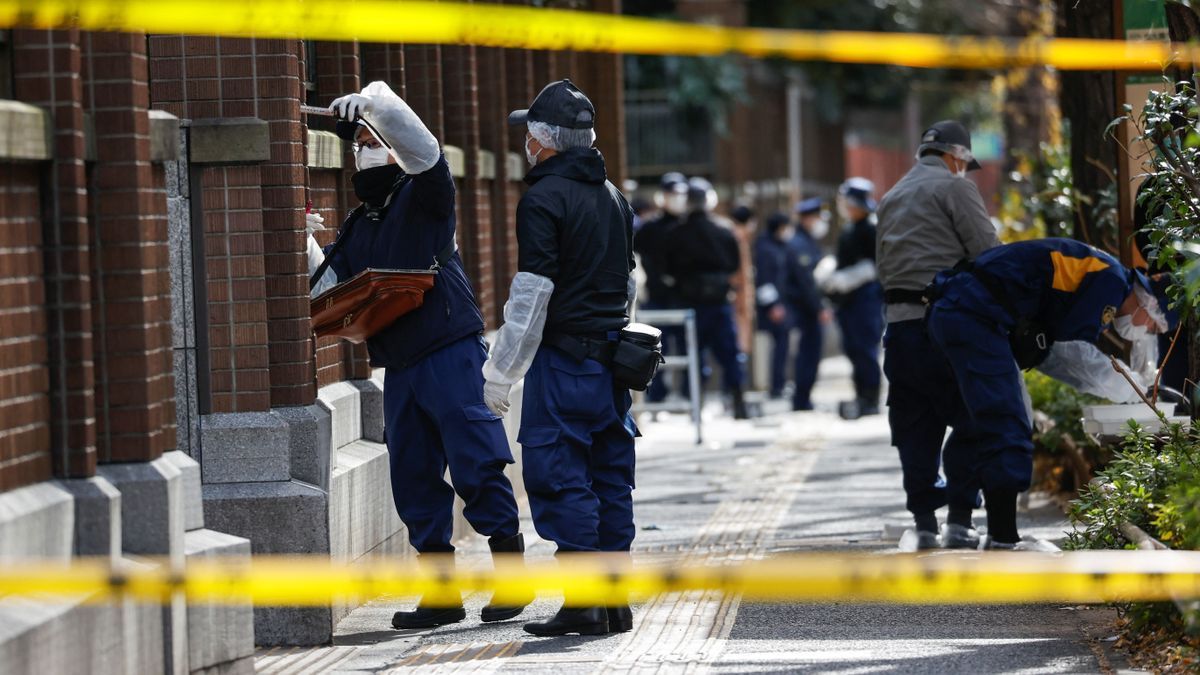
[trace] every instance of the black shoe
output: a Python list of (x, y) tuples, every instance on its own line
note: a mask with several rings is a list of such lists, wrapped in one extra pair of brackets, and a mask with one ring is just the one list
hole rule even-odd
[(627, 632), (633, 629), (633, 618), (631, 608), (627, 605), (614, 607), (607, 607), (608, 624), (609, 632), (612, 633)]
[(737, 420), (742, 420), (749, 419), (748, 409), (745, 402), (744, 396), (744, 392), (740, 389), (733, 389), (732, 396), (733, 417)]
[(418, 606), (414, 611), (398, 611), (393, 615), (392, 626), (396, 629), (416, 629), (431, 628), (459, 622), (465, 619), (465, 609), (461, 605), (457, 607), (432, 607)]
[(553, 618), (544, 622), (533, 622), (525, 624), (524, 631), (537, 636), (558, 636), (570, 634), (589, 635), (602, 635), (609, 632), (608, 614), (605, 607), (589, 607), (585, 608), (563, 607)]
[[(531, 594), (525, 602), (515, 605), (498, 605), (490, 603), (482, 609), (480, 615), (481, 621), (487, 623), (507, 620), (518, 616), (534, 599)], [(511, 537), (499, 539), (495, 537), (489, 539), (489, 546), (494, 554), (523, 554), (525, 550), (523, 535), (519, 533)]]

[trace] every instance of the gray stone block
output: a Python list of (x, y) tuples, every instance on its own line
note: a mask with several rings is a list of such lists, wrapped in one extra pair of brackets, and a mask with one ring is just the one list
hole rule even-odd
[(162, 672), (174, 675), (188, 675), (188, 609), (184, 593), (180, 591), (172, 594), (169, 602), (164, 603), (160, 609), (163, 634), (162, 639), (164, 667)]
[(512, 152), (505, 153), (505, 176), (508, 181), (522, 181), (528, 169), (527, 162), (519, 154)]
[(361, 438), (378, 443), (384, 443), (383, 387), (381, 381), (371, 378), (362, 380), (353, 380), (349, 383), (359, 390), (359, 402), (361, 413)]
[[(189, 670), (194, 673), (198, 671), (225, 672), (219, 668), (232, 665), (252, 656), (254, 651), (253, 611), (248, 599), (245, 603), (195, 604), (188, 605), (187, 612)], [(205, 529), (190, 531), (185, 537), (185, 551), (189, 564), (201, 559), (217, 558), (240, 559), (249, 564), (251, 545), (247, 539)]]
[(214, 483), (285, 481), (290, 480), (290, 456), (288, 427), (285, 421), (271, 412), (250, 412), (246, 413), (217, 413), (202, 416), (200, 422), (202, 457), (202, 479), (205, 484)]
[(347, 382), (338, 382), (321, 388), (318, 392), (318, 400), (327, 406), (332, 416), (332, 447), (336, 449), (362, 438), (362, 419), (358, 389)]
[(106, 464), (99, 467), (98, 474), (105, 478), (121, 492), (122, 547), (124, 552), (152, 556), (168, 556), (172, 564), (182, 564), (184, 524), (183, 491), (181, 472), (169, 459), (160, 458), (148, 463)]
[(231, 164), (264, 162), (270, 159), (269, 134), (267, 121), (255, 118), (211, 118), (191, 120), (188, 161), (192, 164)]
[(183, 452), (174, 451), (163, 454), (163, 459), (167, 461), (180, 471), (181, 477), (182, 501), (184, 516), (184, 530), (189, 531), (204, 528), (203, 510), (201, 486), (201, 470), (198, 462)]
[(200, 420), (196, 384), (196, 349), (186, 348), (184, 349), (175, 349), (173, 354), (176, 398), (176, 447), (198, 461), (202, 461), (200, 441)]
[(306, 165), (311, 168), (338, 169), (343, 168), (345, 152), (342, 139), (332, 132), (308, 130), (307, 142)]
[(404, 528), (396, 512), (391, 489), (388, 452), (385, 446), (368, 441), (358, 441), (337, 450), (335, 454), (336, 463), (329, 495), (330, 553), (333, 560), (352, 561), (363, 556)]
[[(206, 522), (210, 528), (249, 539), (254, 554), (296, 553), (303, 554), (327, 554), (329, 549), (328, 510), (327, 493), (310, 485), (289, 481), (283, 482), (208, 484), (203, 485)], [(254, 611), (255, 639), (259, 645), (313, 645), (326, 644), (331, 640), (333, 625), (330, 608), (256, 607)]]
[(74, 503), (74, 556), (104, 556), (114, 560), (121, 556), (121, 495), (118, 489), (102, 477), (96, 476), (90, 478), (55, 481), (57, 485), (72, 495)]
[(0, 598), (0, 671), (8, 675), (43, 675), (47, 673), (94, 673), (161, 672), (161, 653), (156, 642), (157, 664), (152, 658), (149, 665), (158, 665), (157, 670), (137, 671), (127, 667), (124, 644), (127, 634), (123, 634), (122, 607), (112, 605), (82, 605), (79, 601), (42, 603), (18, 596)]
[(0, 493), (0, 560), (15, 557), (39, 557), (65, 559), (71, 555), (74, 547), (74, 506), (72, 494), (52, 482), (44, 482)]
[(462, 178), (466, 176), (466, 170), (465, 153), (461, 148), (449, 145), (443, 145), (443, 151), (452, 176), (456, 178)]
[(179, 118), (165, 111), (152, 109), (148, 111), (150, 123), (150, 139), (151, 143), (150, 154), (151, 161), (164, 162), (176, 160), (180, 155), (178, 132), (180, 128)]
[(314, 404), (309, 406), (282, 408), (277, 408), (273, 412), (287, 424), (291, 477), (328, 491), (330, 485), (332, 421), (329, 411), (323, 406)]
[(34, 161), (50, 159), (52, 155), (52, 128), (49, 114), (41, 108), (25, 103), (9, 100), (0, 100), (0, 160), (27, 160)]
[(231, 662), (222, 663), (217, 665), (192, 671), (191, 675), (252, 675), (256, 672), (254, 656), (250, 656)]

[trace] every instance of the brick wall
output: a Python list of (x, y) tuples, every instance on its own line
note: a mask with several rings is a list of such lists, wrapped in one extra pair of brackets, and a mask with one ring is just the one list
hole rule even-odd
[[(25, 367), (33, 367), (32, 376), (36, 378), (36, 364), (45, 362), (49, 375), (49, 444), (54, 473), (60, 477), (92, 476), (96, 462), (95, 404), (92, 328), (91, 262), (88, 247), (87, 197), (81, 67), (80, 33), (74, 30), (58, 31), (14, 30), (13, 34), (15, 98), (48, 109), (54, 128), (52, 148), (54, 159), (40, 169), (46, 207), (41, 222), (45, 308), (44, 355), (34, 352)], [(18, 482), (33, 481), (37, 472), (23, 474)], [(5, 469), (6, 485), (13, 485), (12, 475)]]
[(0, 162), (0, 271), (0, 336), (0, 409), (5, 410), (0, 422), (0, 491), (46, 479), (51, 476), (49, 369), (47, 363), (45, 296), (43, 274), (41, 218), (38, 188), (41, 170), (36, 165)]

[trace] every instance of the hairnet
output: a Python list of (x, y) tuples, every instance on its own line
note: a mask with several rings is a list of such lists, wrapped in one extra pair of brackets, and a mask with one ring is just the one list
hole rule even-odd
[(590, 128), (576, 129), (552, 125), (547, 123), (530, 120), (527, 124), (528, 132), (544, 147), (559, 152), (576, 148), (590, 148), (597, 138), (594, 129)]

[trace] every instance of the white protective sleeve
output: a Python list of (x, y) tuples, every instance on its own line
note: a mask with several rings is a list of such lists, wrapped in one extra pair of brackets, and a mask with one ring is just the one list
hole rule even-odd
[(508, 300), (504, 307), (504, 323), (499, 330), (489, 356), (482, 369), (486, 381), (512, 385), (522, 378), (530, 366), (541, 342), (549, 303), (555, 286), (550, 278), (526, 272), (518, 272), (513, 279)]
[(848, 293), (864, 285), (873, 281), (877, 278), (877, 271), (874, 262), (870, 260), (862, 260), (853, 265), (836, 271), (830, 276), (824, 286), (825, 290), (832, 293)]
[[(1085, 341), (1054, 342), (1047, 357), (1037, 368), (1041, 372), (1082, 392), (1094, 395), (1116, 403), (1128, 403), (1140, 400), (1137, 394), (1126, 379), (1113, 368), (1110, 358), (1092, 343)], [(1139, 372), (1130, 372), (1131, 377), (1145, 390), (1145, 380)]]
[(627, 279), (627, 313), (631, 322), (635, 321), (637, 305), (638, 280), (632, 272)]
[[(311, 234), (308, 237), (307, 249), (308, 265), (308, 275), (310, 279), (324, 261), (325, 257), (322, 249)], [(310, 297), (315, 298), (325, 291), (337, 284), (337, 276), (333, 269), (329, 266), (310, 292)]]
[(362, 115), (392, 148), (391, 152), (403, 170), (410, 175), (424, 173), (436, 164), (441, 154), (440, 147), (437, 140), (407, 103), (394, 93), (384, 81), (374, 81), (363, 88), (360, 94), (371, 97), (371, 109)]

